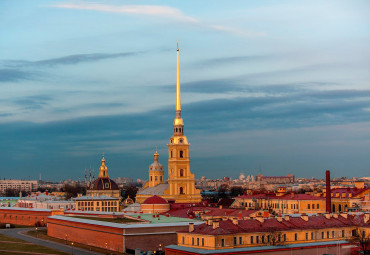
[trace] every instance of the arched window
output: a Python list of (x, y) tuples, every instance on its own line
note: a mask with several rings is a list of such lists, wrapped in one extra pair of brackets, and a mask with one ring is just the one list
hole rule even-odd
[(183, 158), (184, 157), (183, 153), (184, 154), (182, 150), (180, 152), (180, 158)]
[(160, 180), (162, 183), (163, 178), (164, 177), (160, 176)]
[(184, 170), (182, 169), (180, 169), (180, 177), (183, 177), (184, 175)]
[(150, 177), (150, 181), (154, 180), (153, 179), (151, 175)]
[(182, 187), (180, 187), (180, 194), (184, 194), (184, 188)]
[(340, 203), (339, 206), (338, 211), (341, 212), (342, 211), (342, 207)]
[[(171, 149), (170, 154), (171, 159), (173, 157), (173, 153)], [(172, 144), (172, 139), (171, 142)]]
[(157, 175), (156, 177), (155, 175), (155, 181), (159, 180), (158, 179)]

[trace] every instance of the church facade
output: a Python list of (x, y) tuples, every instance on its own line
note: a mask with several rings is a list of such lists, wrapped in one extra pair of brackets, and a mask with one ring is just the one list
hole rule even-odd
[(149, 180), (140, 191), (136, 194), (136, 202), (143, 203), (148, 198), (155, 195), (163, 198), (168, 201), (175, 201), (175, 203), (196, 203), (201, 201), (200, 190), (195, 188), (195, 179), (194, 174), (191, 173), (190, 168), (189, 145), (187, 138), (184, 134), (184, 123), (181, 114), (180, 78), (179, 61), (179, 50), (177, 46), (177, 71), (176, 94), (176, 115), (173, 124), (173, 134), (170, 139), (168, 146), (168, 180), (164, 182), (163, 167), (159, 162), (159, 155), (156, 151), (154, 155), (154, 162), (149, 167)]

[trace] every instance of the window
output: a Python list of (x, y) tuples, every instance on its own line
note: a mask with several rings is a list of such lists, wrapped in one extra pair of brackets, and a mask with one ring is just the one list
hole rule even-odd
[(322, 232), (322, 239), (324, 239), (324, 232)]
[(185, 156), (182, 154), (184, 154), (182, 150), (179, 152), (179, 157), (182, 158)]
[(185, 237), (183, 235), (182, 240), (182, 244), (186, 243), (185, 242)]
[(199, 238), (197, 238), (197, 246), (199, 246)]
[(317, 204), (317, 209), (319, 209), (319, 204)]
[(159, 180), (158, 179), (158, 176), (155, 176), (155, 181)]
[(335, 236), (335, 231), (332, 231), (332, 238), (336, 237)]
[(310, 204), (308, 204), (308, 209), (310, 209)]
[(327, 231), (327, 238), (331, 238), (329, 236), (329, 231)]
[(288, 240), (286, 238), (286, 234), (283, 234), (283, 241), (284, 241)]
[(163, 181), (163, 177), (161, 175), (160, 177), (160, 181), (162, 182)]
[(354, 230), (356, 229), (352, 230), (352, 236), (358, 236), (356, 230)]
[[(109, 188), (109, 183), (105, 183), (105, 188)], [(105, 173), (105, 172), (104, 171), (104, 173)]]
[(263, 237), (261, 239), (263, 240), (261, 240), (263, 244), (264, 242), (265, 244), (265, 236), (261, 236)]
[(252, 235), (250, 238), (250, 243), (253, 244), (254, 242), (254, 237)]
[(239, 237), (239, 243), (240, 245), (243, 244), (243, 240), (242, 237)]
[(314, 234), (315, 233), (311, 232), (311, 240), (315, 239), (314, 238)]
[(233, 244), (236, 245), (237, 245), (237, 237), (234, 237), (233, 240)]
[(299, 240), (298, 239), (298, 235), (299, 234), (295, 233), (295, 241)]
[(204, 246), (204, 238), (202, 238), (202, 246)]
[(306, 240), (308, 240), (308, 233), (306, 233)]
[(259, 241), (259, 236), (256, 236), (256, 242), (258, 245)]
[(221, 239), (221, 246), (224, 247), (225, 245), (225, 239)]
[(281, 234), (278, 234), (278, 242), (282, 241), (281, 240)]
[[(170, 154), (171, 159), (173, 157), (173, 153), (171, 149)], [(171, 142), (172, 144), (172, 139)]]
[(315, 204), (313, 204), (312, 207), (312, 209), (315, 209)]
[(192, 237), (192, 245), (194, 245), (194, 237)]
[(180, 194), (184, 194), (184, 188), (182, 187), (180, 187)]
[(184, 175), (184, 170), (182, 169), (180, 169), (180, 177), (183, 177)]
[(153, 179), (151, 175), (150, 177), (150, 181), (153, 181)]
[(345, 235), (345, 233), (343, 229), (342, 231), (342, 237), (346, 236)]

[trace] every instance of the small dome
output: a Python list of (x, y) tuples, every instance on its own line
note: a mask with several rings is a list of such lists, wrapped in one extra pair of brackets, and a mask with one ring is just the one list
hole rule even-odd
[(164, 199), (162, 197), (155, 195), (153, 196), (148, 198), (142, 203), (145, 204), (168, 204), (168, 202)]
[(163, 165), (157, 162), (152, 163), (149, 167), (149, 170), (163, 170)]
[(119, 190), (119, 188), (117, 184), (112, 180), (109, 178), (99, 178), (97, 179), (91, 183), (90, 188), (90, 190)]

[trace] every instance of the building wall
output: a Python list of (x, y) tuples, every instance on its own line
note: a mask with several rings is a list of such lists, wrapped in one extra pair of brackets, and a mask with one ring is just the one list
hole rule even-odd
[(14, 209), (0, 208), (0, 223), (7, 223), (19, 225), (34, 226), (37, 224), (45, 225), (48, 221), (48, 216), (57, 215), (63, 214), (63, 211), (57, 210), (48, 210), (42, 211), (30, 209), (28, 210), (18, 210)]
[(76, 209), (78, 210), (91, 211), (95, 211), (114, 212), (118, 212), (119, 210), (119, 200), (110, 200), (112, 199), (106, 200), (96, 200), (88, 199), (86, 200), (77, 200), (76, 203)]
[(109, 250), (123, 252), (125, 247), (123, 241), (122, 229), (118, 228), (104, 227), (97, 225), (66, 221), (53, 219), (49, 219), (48, 224), (48, 234), (49, 236), (57, 238), (71, 242), (81, 243)]

